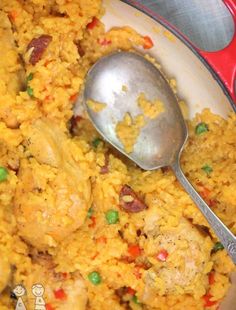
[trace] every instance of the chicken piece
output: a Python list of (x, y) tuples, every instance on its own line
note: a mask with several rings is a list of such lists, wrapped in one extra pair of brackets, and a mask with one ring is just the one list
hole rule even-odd
[(145, 253), (150, 261), (153, 265), (146, 273), (145, 281), (146, 287), (143, 296), (143, 302), (150, 303), (154, 295), (183, 294), (192, 294), (198, 297), (203, 296), (208, 283), (207, 276), (211, 269), (213, 264), (210, 260), (210, 255), (212, 247), (212, 242), (209, 236), (203, 234), (193, 225), (186, 219), (180, 216), (178, 219), (172, 221), (173, 225), (168, 222), (171, 216), (169, 213), (160, 208), (153, 208), (147, 212), (144, 230), (148, 238), (144, 242)]
[(8, 284), (9, 280), (10, 280), (11, 270), (10, 264), (7, 259), (4, 255), (1, 255), (0, 258), (0, 295), (5, 288)]
[(28, 274), (24, 277), (23, 284), (27, 291), (28, 303), (29, 309), (35, 309), (35, 296), (42, 296), (44, 301), (48, 308), (51, 306), (54, 309), (60, 310), (67, 309), (74, 309), (85, 310), (86, 308), (88, 298), (86, 289), (83, 278), (81, 276), (78, 272), (73, 274), (63, 273), (55, 273), (55, 265), (49, 255), (43, 255), (41, 254), (33, 263), (30, 268)]
[(88, 173), (82, 170), (79, 163), (75, 161), (72, 152), (77, 150), (75, 146), (57, 125), (51, 124), (45, 120), (38, 120), (32, 125), (26, 125), (22, 126), (22, 132), (25, 138), (24, 142), (26, 149), (26, 159), (21, 160), (18, 176), (19, 181), (16, 189), (14, 209), (20, 235), (29, 243), (40, 250), (47, 250), (49, 246), (54, 247), (62, 240), (76, 230), (83, 224), (91, 204), (91, 186)]

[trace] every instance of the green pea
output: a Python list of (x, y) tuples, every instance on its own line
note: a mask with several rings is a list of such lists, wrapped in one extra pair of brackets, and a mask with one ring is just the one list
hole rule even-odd
[(221, 242), (216, 242), (212, 250), (214, 251), (212, 252), (217, 252), (217, 251), (225, 249), (224, 248), (224, 247)]
[(31, 97), (35, 96), (34, 95), (33, 89), (29, 86), (28, 85), (26, 92), (27, 90), (28, 95)]
[(93, 272), (91, 272), (88, 276), (89, 281), (93, 284), (96, 285), (100, 284), (101, 282), (101, 277), (99, 273), (95, 271)]
[(87, 217), (90, 218), (91, 218), (92, 214), (93, 216), (94, 211), (92, 207), (90, 208), (89, 209), (87, 213)]
[(119, 220), (119, 215), (118, 211), (114, 210), (110, 210), (106, 212), (105, 216), (108, 223), (109, 224), (116, 224)]
[(102, 141), (100, 138), (95, 138), (92, 142), (93, 147), (96, 148), (97, 148)]
[(202, 168), (202, 170), (206, 172), (208, 176), (213, 170), (211, 166), (210, 168), (210, 166), (206, 164), (206, 166), (205, 164)]
[(208, 131), (209, 131), (208, 125), (206, 123), (202, 122), (198, 124), (195, 129), (195, 132), (198, 136), (199, 135)]
[(2, 167), (0, 167), (0, 182), (2, 182), (6, 180), (8, 175), (8, 172), (6, 168)]
[(27, 84), (29, 84), (27, 83), (33, 79), (33, 73), (31, 73), (27, 76), (26, 81)]
[(137, 296), (135, 294), (132, 298), (132, 301), (136, 304), (140, 305), (140, 301), (139, 303)]

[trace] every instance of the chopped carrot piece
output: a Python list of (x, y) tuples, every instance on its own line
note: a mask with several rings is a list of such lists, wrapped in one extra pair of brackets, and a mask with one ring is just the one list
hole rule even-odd
[(87, 29), (91, 30), (95, 28), (99, 23), (99, 19), (98, 19), (95, 17), (94, 16), (91, 22), (87, 24)]
[(54, 295), (56, 299), (62, 300), (66, 300), (67, 299), (67, 295), (63, 289), (61, 288), (59, 289), (54, 291)]
[(130, 255), (131, 256), (134, 258), (135, 258), (141, 255), (141, 250), (139, 246), (137, 245), (130, 245), (128, 248), (128, 252)]
[(168, 256), (169, 255), (167, 251), (163, 249), (163, 250), (160, 251), (156, 256), (157, 259), (163, 262), (165, 262)]
[(144, 36), (143, 39), (144, 39), (143, 48), (146, 49), (151, 49), (154, 45), (153, 41), (152, 40), (149, 36)]

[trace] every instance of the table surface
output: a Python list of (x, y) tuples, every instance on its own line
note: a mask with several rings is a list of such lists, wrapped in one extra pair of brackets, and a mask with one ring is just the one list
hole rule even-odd
[(195, 45), (204, 50), (212, 51), (219, 50), (226, 46), (232, 39), (234, 31), (234, 22), (228, 10), (221, 0), (135, 0), (148, 7), (162, 16), (174, 25), (192, 41)]

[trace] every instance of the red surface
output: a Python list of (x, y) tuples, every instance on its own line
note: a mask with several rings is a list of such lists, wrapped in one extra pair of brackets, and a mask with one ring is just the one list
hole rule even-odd
[(202, 51), (198, 49), (198, 52), (202, 55), (218, 74), (223, 82), (226, 86), (229, 91), (232, 98), (236, 105), (236, 96), (234, 86), (236, 75), (236, 0), (223, 0), (225, 4), (228, 8), (232, 15), (235, 23), (235, 31), (234, 36), (232, 40), (229, 45), (220, 51), (214, 52), (210, 52)]

